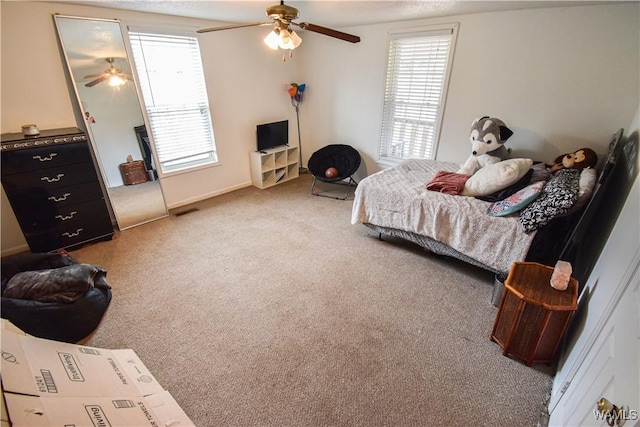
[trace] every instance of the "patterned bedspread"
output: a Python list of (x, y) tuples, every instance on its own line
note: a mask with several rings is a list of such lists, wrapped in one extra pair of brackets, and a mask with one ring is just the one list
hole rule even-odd
[(459, 164), (427, 160), (408, 160), (395, 167), (383, 170), (360, 181), (356, 189), (351, 221), (352, 225), (361, 224), (370, 224), (405, 231), (432, 238), (449, 246), (459, 252), (498, 271), (509, 272), (512, 262), (524, 261), (536, 233), (525, 234), (517, 216), (493, 217), (485, 214), (490, 203), (470, 197), (455, 195), (449, 195), (427, 190), (424, 186), (440, 171), (449, 171), (454, 172), (459, 168)]

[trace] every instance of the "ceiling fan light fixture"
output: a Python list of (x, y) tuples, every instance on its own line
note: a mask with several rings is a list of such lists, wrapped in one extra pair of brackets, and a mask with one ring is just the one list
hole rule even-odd
[(279, 29), (280, 28), (276, 28), (270, 32), (264, 39), (264, 43), (270, 48), (273, 50), (277, 50), (279, 44), (280, 38), (278, 34), (280, 32)]
[(298, 47), (302, 43), (302, 39), (293, 31), (288, 28), (275, 27), (265, 38), (264, 41), (267, 46), (275, 51), (279, 48), (285, 50), (292, 50)]
[(114, 75), (109, 77), (108, 82), (109, 86), (116, 87), (124, 85), (126, 82), (126, 80), (122, 78), (123, 77), (116, 75)]
[(293, 42), (294, 48), (296, 48), (302, 43), (302, 39), (298, 36), (298, 34), (291, 30), (290, 33), (290, 38)]
[(295, 49), (294, 43), (290, 35), (291, 31), (287, 29), (284, 29), (280, 31), (280, 39), (278, 45), (281, 49), (288, 49), (290, 50)]
[(281, 49), (285, 49), (292, 50), (296, 48), (301, 44), (302, 40), (295, 32), (287, 28), (288, 29), (281, 29), (279, 38), (278, 45)]
[(279, 5), (270, 6), (266, 8), (266, 15), (273, 22), (257, 22), (242, 24), (237, 24), (196, 30), (199, 33), (203, 33), (238, 28), (269, 25), (275, 26), (270, 33), (263, 39), (266, 45), (273, 50), (278, 50), (278, 48), (285, 50), (289, 50), (289, 56), (292, 56), (292, 50), (296, 48), (302, 43), (302, 38), (288, 27), (295, 26), (306, 31), (317, 33), (342, 40), (352, 43), (356, 43), (360, 42), (360, 37), (339, 31), (306, 22), (299, 23), (294, 21), (299, 18), (299, 12), (297, 8), (283, 4), (285, 0), (281, 0)]

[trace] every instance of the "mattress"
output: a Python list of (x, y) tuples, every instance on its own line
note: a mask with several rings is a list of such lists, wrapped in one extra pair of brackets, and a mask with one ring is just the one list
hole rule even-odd
[(426, 184), (440, 171), (456, 172), (459, 168), (459, 164), (430, 160), (407, 160), (397, 166), (380, 171), (365, 178), (359, 182), (355, 192), (351, 221), (353, 225), (368, 224), (383, 228), (393, 229), (426, 237), (442, 243), (459, 253), (494, 271), (501, 272), (509, 271), (513, 262), (524, 261), (537, 232), (525, 233), (517, 215), (502, 217), (495, 217), (485, 214), (490, 203), (471, 197), (444, 194), (426, 189)]

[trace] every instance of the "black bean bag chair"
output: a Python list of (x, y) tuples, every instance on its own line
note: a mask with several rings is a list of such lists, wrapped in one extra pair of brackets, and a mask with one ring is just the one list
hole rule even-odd
[(90, 335), (97, 327), (110, 303), (112, 295), (105, 279), (102, 279), (103, 286), (90, 287), (79, 299), (72, 303), (50, 302), (4, 297), (5, 290), (11, 278), (18, 273), (23, 272), (65, 268), (78, 263), (66, 253), (29, 254), (16, 255), (2, 259), (2, 280), (1, 317), (10, 321), (18, 328), (31, 335), (43, 338), (71, 343), (79, 342)]
[[(349, 145), (341, 144), (332, 144), (324, 147), (313, 153), (309, 160), (308, 165), (309, 172), (314, 176), (311, 191), (313, 195), (328, 197), (343, 200), (347, 198), (351, 185), (356, 186), (357, 184), (352, 176), (358, 169), (361, 163), (361, 157), (358, 151)], [(336, 183), (345, 184), (341, 182), (346, 180), (347, 189), (344, 197), (336, 197), (322, 193), (314, 192), (317, 180), (327, 183)], [(325, 172), (332, 167), (338, 170), (338, 175), (334, 177), (326, 177)]]

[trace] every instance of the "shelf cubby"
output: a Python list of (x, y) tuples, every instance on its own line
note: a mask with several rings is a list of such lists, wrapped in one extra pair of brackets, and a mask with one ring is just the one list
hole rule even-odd
[(252, 184), (259, 188), (264, 189), (295, 178), (299, 177), (299, 151), (298, 147), (281, 146), (262, 152), (257, 151), (251, 152), (251, 168)]

